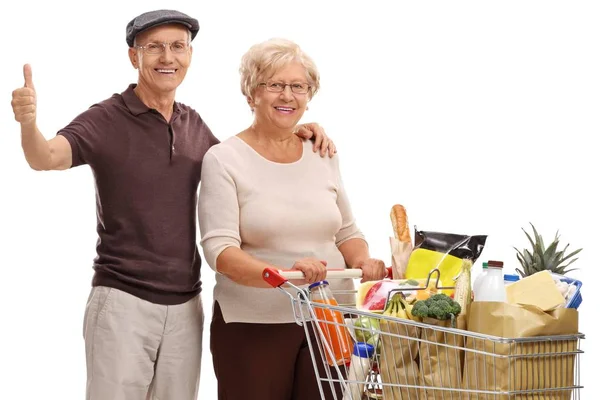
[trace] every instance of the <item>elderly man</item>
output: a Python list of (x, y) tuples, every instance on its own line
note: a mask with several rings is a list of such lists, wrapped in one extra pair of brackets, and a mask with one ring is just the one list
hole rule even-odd
[[(131, 400), (156, 399), (191, 400), (197, 398), (202, 344), (203, 311), (200, 295), (200, 258), (195, 239), (195, 210), (203, 156), (209, 148), (219, 142), (195, 110), (175, 101), (176, 89), (184, 79), (192, 57), (191, 42), (199, 31), (198, 21), (178, 11), (161, 10), (144, 13), (127, 24), (126, 36), (131, 64), (138, 70), (138, 83), (131, 85), (123, 92), (92, 106), (77, 117), (50, 140), (45, 139), (36, 125), (36, 97), (30, 65), (24, 67), (25, 86), (13, 92), (12, 104), (15, 118), (21, 125), (22, 145), (27, 162), (34, 170), (62, 170), (88, 163), (94, 173), (97, 195), (98, 239), (91, 293), (86, 306), (84, 331), (87, 365), (87, 398), (97, 400)], [(312, 125), (298, 133), (304, 137), (316, 136), (315, 147), (333, 152), (334, 148), (317, 125)]]

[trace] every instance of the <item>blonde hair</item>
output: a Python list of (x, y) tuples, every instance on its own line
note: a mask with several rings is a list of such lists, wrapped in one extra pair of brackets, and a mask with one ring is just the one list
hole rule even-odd
[(244, 95), (252, 99), (255, 91), (259, 84), (270, 78), (278, 71), (287, 65), (293, 62), (299, 62), (306, 70), (307, 79), (310, 86), (308, 94), (310, 100), (315, 95), (320, 86), (320, 76), (315, 64), (311, 58), (303, 52), (297, 44), (287, 39), (275, 38), (252, 46), (244, 55), (242, 59), (239, 71), (241, 76), (241, 90)]

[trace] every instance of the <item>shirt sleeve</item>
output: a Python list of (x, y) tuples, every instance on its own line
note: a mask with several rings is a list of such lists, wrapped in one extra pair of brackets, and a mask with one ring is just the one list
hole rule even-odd
[(217, 271), (216, 266), (217, 257), (228, 247), (235, 247), (240, 248), (241, 242), (239, 231), (239, 207), (237, 191), (234, 180), (214, 153), (210, 150), (204, 157), (202, 169), (200, 191), (198, 205), (198, 216), (201, 235), (201, 244), (206, 261), (213, 270)]
[(350, 203), (342, 181), (339, 165), (339, 160), (338, 155), (335, 155), (333, 161), (335, 166), (334, 173), (336, 174), (337, 186), (337, 205), (340, 211), (342, 218), (342, 224), (341, 228), (335, 236), (336, 244), (338, 247), (348, 240), (358, 238), (366, 241), (364, 236), (358, 227), (351, 209)]
[(94, 105), (78, 116), (64, 128), (60, 130), (57, 134), (65, 137), (70, 144), (72, 155), (72, 163), (71, 167), (87, 164), (92, 165), (96, 155), (100, 153), (106, 135), (106, 131), (110, 129), (111, 121), (105, 108), (98, 105)]

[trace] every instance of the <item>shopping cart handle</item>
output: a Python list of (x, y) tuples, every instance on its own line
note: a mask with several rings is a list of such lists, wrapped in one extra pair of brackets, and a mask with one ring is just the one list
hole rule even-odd
[[(291, 279), (303, 279), (304, 275), (302, 271), (293, 270), (280, 270), (273, 268), (265, 268), (263, 271), (263, 279), (274, 287), (279, 287)], [(327, 271), (326, 279), (355, 279), (362, 278), (363, 271), (360, 269), (331, 269)], [(387, 267), (387, 278), (392, 278), (392, 267)]]

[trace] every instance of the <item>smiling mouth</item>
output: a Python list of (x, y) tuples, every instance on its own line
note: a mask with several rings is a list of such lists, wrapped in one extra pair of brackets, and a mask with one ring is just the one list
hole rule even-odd
[(273, 107), (277, 110), (283, 112), (291, 112), (295, 111), (295, 108), (289, 107)]
[(155, 69), (158, 73), (166, 75), (170, 75), (175, 74), (175, 72), (178, 70), (174, 69)]

